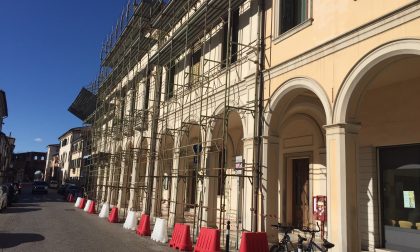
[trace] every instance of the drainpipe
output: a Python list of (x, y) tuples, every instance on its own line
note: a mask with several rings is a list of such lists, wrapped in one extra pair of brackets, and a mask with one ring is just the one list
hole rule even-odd
[(254, 158), (255, 164), (253, 175), (253, 214), (252, 231), (257, 233), (258, 229), (258, 219), (259, 194), (261, 185), (262, 151), (262, 139), (263, 119), (264, 97), (264, 78), (263, 71), (265, 67), (265, 0), (259, 0), (258, 3), (258, 34), (257, 34), (259, 41), (257, 45), (257, 49), (258, 59), (256, 73), (255, 98), (257, 102), (255, 104), (256, 119), (255, 122), (256, 150)]

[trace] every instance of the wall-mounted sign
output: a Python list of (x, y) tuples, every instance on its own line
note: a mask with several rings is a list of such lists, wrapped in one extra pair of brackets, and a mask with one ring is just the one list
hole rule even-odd
[(242, 171), (244, 167), (243, 163), (244, 163), (243, 157), (241, 156), (235, 156), (235, 170), (237, 175), (240, 174), (238, 175), (242, 174)]
[(415, 198), (414, 191), (403, 191), (404, 207), (405, 208), (415, 208)]

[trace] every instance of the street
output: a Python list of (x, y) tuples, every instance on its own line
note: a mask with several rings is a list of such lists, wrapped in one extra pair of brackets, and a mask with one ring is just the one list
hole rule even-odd
[(116, 224), (110, 224), (107, 220), (98, 218), (97, 215), (88, 214), (74, 207), (74, 203), (69, 203), (64, 201), (62, 196), (56, 193), (56, 190), (50, 188), (48, 195), (31, 195), (31, 185), (29, 184), (24, 188), (18, 202), (0, 212), (0, 248), (3, 251), (174, 251), (166, 245), (159, 244), (147, 238), (143, 238), (136, 235), (134, 231), (129, 231), (122, 228), (122, 223)]

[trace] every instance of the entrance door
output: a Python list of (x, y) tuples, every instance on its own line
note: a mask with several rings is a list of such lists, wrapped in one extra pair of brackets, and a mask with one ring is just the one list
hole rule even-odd
[(381, 209), (383, 237), (383, 244), (386, 248), (393, 249), (404, 252), (409, 251), (420, 251), (420, 154), (420, 145), (411, 145), (407, 146), (396, 146), (379, 148), (379, 160), (381, 200), (382, 205)]
[(309, 158), (304, 158), (300, 159), (292, 159), (293, 176), (292, 195), (293, 202), (292, 203), (292, 217), (293, 225), (296, 227), (303, 226), (301, 225), (308, 226), (309, 198)]

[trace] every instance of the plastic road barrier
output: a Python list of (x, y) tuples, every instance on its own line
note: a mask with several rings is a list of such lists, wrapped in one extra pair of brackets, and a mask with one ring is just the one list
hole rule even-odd
[(169, 243), (170, 247), (183, 251), (192, 251), (192, 242), (190, 234), (190, 226), (184, 224), (176, 223), (173, 231), (172, 238)]
[(114, 207), (113, 207), (110, 214), (108, 218), (108, 221), (112, 223), (118, 223), (119, 219), (118, 218), (118, 208)]
[(101, 210), (99, 214), (99, 218), (107, 218), (109, 215), (110, 207), (109, 203), (107, 203), (105, 202), (102, 206)]
[(157, 242), (166, 243), (168, 242), (167, 225), (167, 220), (159, 218), (156, 218), (155, 225), (153, 231), (151, 235), (151, 239)]
[(250, 232), (243, 232), (242, 235), (240, 248), (239, 252), (269, 252), (267, 235), (265, 232), (254, 232), (256, 233)]
[(91, 214), (95, 214), (96, 210), (95, 212), (95, 201), (92, 200), (90, 205), (88, 209), (88, 213)]
[(196, 245), (194, 249), (194, 252), (219, 252), (221, 251), (220, 244), (220, 230), (211, 228), (201, 227), (200, 231)]
[(80, 205), (82, 197), (81, 199), (81, 197), (77, 197), (77, 198), (76, 202), (74, 206), (78, 208)]
[(135, 230), (136, 230), (137, 222), (136, 213), (133, 211), (129, 210), (125, 221), (123, 227), (124, 229)]
[(88, 211), (90, 206), (92, 202), (92, 200), (88, 200), (84, 208), (84, 212), (87, 212)]

